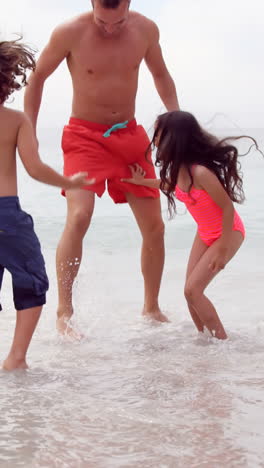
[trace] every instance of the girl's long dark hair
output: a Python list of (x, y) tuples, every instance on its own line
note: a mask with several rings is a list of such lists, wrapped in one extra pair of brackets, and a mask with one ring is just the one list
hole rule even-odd
[[(150, 145), (152, 147), (158, 139), (159, 141), (156, 156), (155, 165), (160, 167), (161, 190), (167, 196), (169, 212), (172, 217), (176, 210), (174, 194), (180, 168), (183, 164), (187, 169), (191, 180), (189, 192), (193, 184), (193, 179), (191, 171), (191, 166), (195, 164), (204, 166), (214, 173), (228, 194), (232, 201), (239, 203), (243, 202), (245, 198), (243, 190), (243, 184), (241, 170), (241, 166), (238, 160), (238, 149), (229, 142), (246, 136), (242, 136), (226, 138), (221, 140), (202, 129), (194, 116), (188, 112), (180, 111), (173, 111), (160, 115), (157, 119), (153, 138)], [(258, 150), (257, 142), (251, 137), (246, 137), (251, 139)]]
[(17, 40), (0, 42), (0, 104), (4, 103), (7, 99), (14, 91), (19, 89), (27, 84), (27, 78), (26, 74), (27, 70), (34, 70), (35, 66), (34, 51), (28, 46), (19, 42), (21, 38), (20, 36)]

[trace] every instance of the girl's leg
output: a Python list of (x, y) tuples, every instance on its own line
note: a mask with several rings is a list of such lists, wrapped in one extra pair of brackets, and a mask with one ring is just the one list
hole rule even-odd
[[(186, 274), (186, 279), (185, 283), (187, 284), (187, 282), (192, 272), (200, 259), (207, 249), (208, 247), (201, 239), (198, 233), (199, 232), (197, 232), (193, 243), (188, 262)], [(190, 303), (187, 302), (190, 314), (194, 323), (196, 327), (199, 332), (203, 332), (205, 324), (202, 322), (195, 310)]]
[(4, 370), (25, 369), (28, 367), (26, 361), (26, 354), (33, 334), (39, 319), (42, 310), (42, 306), (38, 306), (33, 308), (17, 311), (17, 318), (15, 331), (12, 345), (9, 353), (6, 359), (3, 364)]
[[(226, 339), (227, 335), (215, 309), (213, 305), (204, 294), (204, 291), (208, 285), (217, 273), (212, 272), (209, 266), (216, 250), (218, 249), (219, 240), (217, 240), (209, 247), (206, 250), (197, 262), (189, 276), (186, 282), (185, 289), (185, 296), (189, 305), (196, 313), (201, 321), (211, 333), (214, 337), (221, 339)], [(230, 240), (230, 244), (227, 259), (228, 263), (235, 254), (243, 242), (243, 237), (241, 233), (237, 231), (233, 231)]]

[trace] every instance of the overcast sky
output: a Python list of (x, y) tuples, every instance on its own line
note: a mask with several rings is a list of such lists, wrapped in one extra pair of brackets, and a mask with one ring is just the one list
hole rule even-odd
[[(160, 29), (162, 50), (168, 67), (176, 83), (181, 108), (194, 113), (203, 124), (218, 115), (215, 120), (217, 126), (238, 126), (242, 128), (264, 128), (264, 71), (263, 46), (264, 0), (132, 0), (131, 7), (156, 21)], [(40, 52), (47, 41), (53, 28), (64, 20), (90, 9), (91, 5), (89, 0), (14, 0), (10, 2), (1, 2), (0, 35), (1, 40), (12, 38), (15, 32), (23, 33), (25, 41), (36, 47)], [(71, 96), (71, 84), (65, 65), (61, 65), (46, 83), (39, 123), (43, 127), (60, 127), (69, 119)], [(165, 110), (153, 86), (151, 75), (143, 65), (140, 76), (140, 84), (137, 102), (137, 118), (147, 126), (152, 124), (157, 114)], [(13, 105), (22, 109), (22, 93), (16, 93)]]

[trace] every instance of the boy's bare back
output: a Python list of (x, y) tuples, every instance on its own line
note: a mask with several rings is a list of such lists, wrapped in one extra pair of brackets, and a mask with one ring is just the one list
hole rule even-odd
[(25, 120), (25, 116), (23, 113), (16, 110), (9, 109), (3, 106), (0, 106), (0, 196), (17, 196), (16, 156), (16, 151), (18, 134), (23, 121)]

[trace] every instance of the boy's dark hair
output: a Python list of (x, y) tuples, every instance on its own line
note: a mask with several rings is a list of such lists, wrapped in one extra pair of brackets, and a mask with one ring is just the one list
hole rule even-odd
[(119, 5), (125, 0), (98, 0), (102, 7), (108, 9), (115, 9), (119, 7)]
[(0, 104), (4, 103), (13, 92), (20, 89), (27, 84), (26, 75), (27, 70), (35, 70), (36, 63), (35, 62), (34, 55), (35, 51), (25, 44), (19, 42), (21, 37), (16, 40), (10, 41), (4, 41), (0, 42)]

